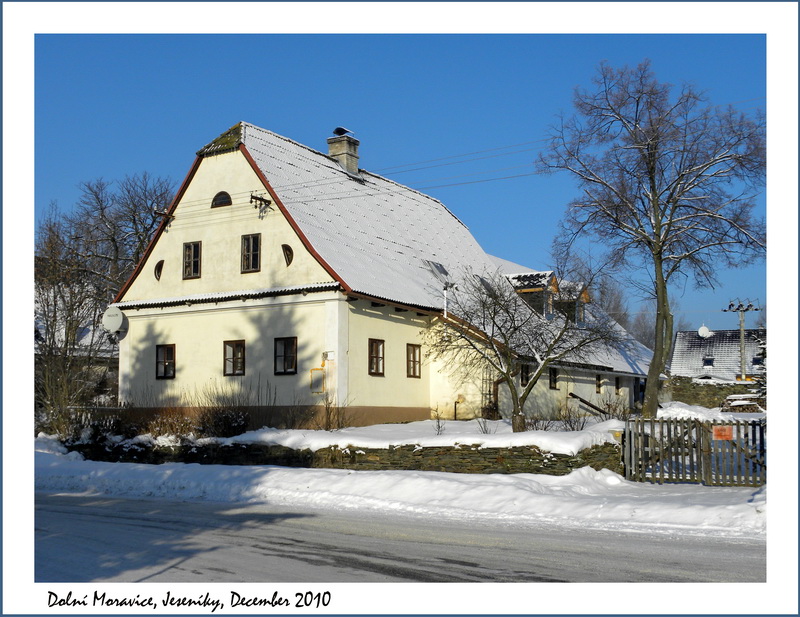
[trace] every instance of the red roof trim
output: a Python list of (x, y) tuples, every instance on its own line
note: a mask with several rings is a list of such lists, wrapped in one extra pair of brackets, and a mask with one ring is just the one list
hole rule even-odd
[(274, 202), (277, 206), (299, 238), (305, 247), (325, 270), (343, 287), (344, 291), (349, 293), (353, 290), (342, 278), (322, 257), (316, 250), (278, 197), (271, 185), (249, 152), (244, 144), (240, 144), (239, 149), (248, 161), (252, 168), (264, 185)]
[(131, 275), (114, 299), (114, 303), (122, 301), (124, 295), (138, 276), (151, 253), (158, 239), (169, 224), (171, 217), (178, 203), (182, 198), (185, 192), (198, 169), (202, 158), (197, 156), (192, 166), (171, 203), (167, 212), (153, 237), (147, 247), (142, 257)]

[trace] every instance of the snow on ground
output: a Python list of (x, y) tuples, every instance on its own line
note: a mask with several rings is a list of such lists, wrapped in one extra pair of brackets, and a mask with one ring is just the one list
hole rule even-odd
[[(83, 493), (172, 500), (265, 503), (303, 508), (398, 514), (513, 524), (576, 526), (615, 530), (751, 537), (766, 534), (766, 486), (759, 489), (634, 483), (608, 470), (595, 471), (587, 467), (563, 476), (524, 474), (493, 474), (481, 475), (412, 471), (363, 471), (285, 468), (274, 466), (239, 466), (180, 464), (154, 465), (85, 461), (78, 453), (68, 453), (56, 440), (42, 435), (36, 440), (35, 485), (38, 491)], [(613, 440), (612, 432), (622, 429), (622, 422), (612, 421), (592, 425), (578, 432), (532, 431), (514, 434), (507, 422), (446, 422), (438, 435), (434, 421), (417, 422), (326, 431), (262, 429), (219, 441), (223, 443), (263, 443), (315, 449), (328, 446), (381, 448), (405, 444), (431, 446), (459, 444), (495, 447), (530, 444), (555, 453), (572, 454), (591, 445)], [(659, 415), (667, 417), (715, 417), (720, 412), (676, 403), (664, 406)]]

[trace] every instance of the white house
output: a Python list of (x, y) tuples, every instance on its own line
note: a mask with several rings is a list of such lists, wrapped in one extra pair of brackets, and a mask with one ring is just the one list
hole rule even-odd
[[(120, 311), (120, 399), (134, 406), (193, 405), (209, 392), (240, 392), (252, 407), (282, 409), (321, 404), (326, 398), (346, 407), (356, 424), (431, 418), (432, 410), (460, 418), (478, 417), (489, 393), (481, 375), (468, 383), (454, 378), (444, 362), (427, 359), (423, 334), (445, 309), (447, 278), (460, 271), (503, 271), (515, 285), (558, 284), (553, 276), (486, 255), (463, 223), (438, 200), (357, 167), (359, 141), (347, 133), (328, 138), (328, 155), (243, 121), (198, 151), (196, 159), (138, 267), (111, 307)], [(530, 405), (556, 406), (572, 392), (591, 402), (610, 392), (632, 403), (647, 370), (650, 352), (639, 345), (612, 349), (551, 370), (551, 379), (539, 383)]]

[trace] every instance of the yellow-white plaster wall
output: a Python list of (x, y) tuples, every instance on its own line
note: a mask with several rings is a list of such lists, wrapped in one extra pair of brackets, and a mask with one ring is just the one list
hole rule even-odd
[(442, 419), (469, 419), (481, 416), (482, 395), (481, 390), (481, 374), (476, 371), (466, 371), (456, 357), (441, 356), (434, 359), (429, 359), (431, 378), (431, 402), (432, 414), (438, 413)]
[[(303, 246), (297, 234), (274, 204), (264, 213), (249, 202), (252, 191), (267, 197), (264, 186), (243, 155), (236, 151), (202, 159), (195, 174), (176, 207), (173, 220), (161, 235), (138, 275), (124, 296), (123, 301), (175, 297), (216, 292), (281, 287), (332, 281), (332, 277)], [(241, 236), (255, 233), (261, 233), (262, 252), (260, 272), (241, 273)], [(201, 278), (183, 280), (183, 243), (202, 242)], [(231, 194), (233, 205), (211, 208), (212, 199), (220, 191)], [(287, 243), (293, 250), (295, 258), (287, 267), (281, 246)], [(155, 280), (154, 266), (161, 260), (165, 261), (160, 280)]]
[[(261, 405), (274, 402), (264, 400), (268, 382), (277, 397), (275, 404), (282, 405), (319, 403), (320, 396), (311, 392), (310, 368), (322, 368), (323, 352), (335, 348), (337, 333), (330, 327), (328, 306), (336, 302), (339, 292), (323, 292), (305, 297), (300, 295), (213, 304), (200, 304), (165, 309), (127, 310), (129, 329), (121, 344), (121, 356), (126, 364), (120, 366), (121, 397), (135, 406), (149, 406), (166, 403), (171, 398), (183, 405), (191, 405), (205, 389), (226, 391), (241, 388), (255, 396), (260, 386), (262, 398)], [(274, 338), (298, 336), (298, 371), (296, 375), (274, 375)], [(245, 340), (246, 372), (244, 377), (223, 376), (223, 342), (227, 340)], [(176, 344), (176, 377), (172, 379), (155, 379), (155, 347), (159, 344)]]
[[(422, 331), (428, 327), (428, 318), (419, 316), (413, 311), (398, 312), (391, 306), (373, 307), (370, 301), (362, 299), (349, 303), (349, 360), (348, 405), (354, 406), (397, 407), (428, 407), (430, 395), (430, 374), (429, 367), (424, 358), (425, 352)], [(368, 342), (370, 338), (384, 340), (384, 376), (369, 375), (368, 364)], [(408, 378), (406, 368), (406, 344), (422, 344), (421, 378)]]

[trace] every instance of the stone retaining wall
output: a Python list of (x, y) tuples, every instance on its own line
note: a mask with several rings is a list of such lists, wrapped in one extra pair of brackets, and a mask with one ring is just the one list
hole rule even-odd
[(722, 407), (727, 396), (735, 394), (749, 394), (756, 385), (752, 383), (736, 384), (719, 384), (711, 383), (707, 384), (695, 382), (689, 377), (672, 377), (667, 384), (672, 400), (681, 402), (691, 405), (696, 405), (709, 408)]
[(582, 451), (575, 455), (553, 454), (532, 446), (507, 448), (482, 448), (477, 445), (463, 445), (447, 447), (425, 447), (406, 445), (385, 449), (328, 447), (318, 450), (295, 450), (282, 446), (272, 446), (257, 444), (160, 446), (77, 444), (67, 447), (81, 453), (89, 460), (159, 464), (169, 462), (239, 465), (275, 465), (291, 467), (366, 470), (416, 470), (464, 473), (531, 473), (553, 475), (565, 475), (578, 468), (588, 466), (598, 470), (604, 468), (623, 474), (620, 446), (615, 443), (606, 443)]

